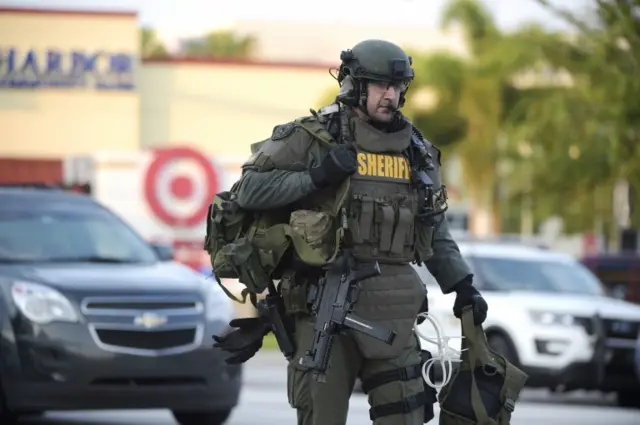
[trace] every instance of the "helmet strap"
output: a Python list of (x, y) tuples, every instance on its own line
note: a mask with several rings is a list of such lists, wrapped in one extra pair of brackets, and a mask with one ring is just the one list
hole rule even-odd
[(371, 119), (368, 109), (367, 105), (368, 95), (368, 82), (365, 80), (357, 80), (359, 95), (359, 107), (364, 114)]

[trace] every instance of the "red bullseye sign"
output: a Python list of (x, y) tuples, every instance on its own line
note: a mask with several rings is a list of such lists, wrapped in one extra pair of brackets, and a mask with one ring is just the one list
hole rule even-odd
[[(219, 178), (213, 166), (208, 158), (195, 150), (185, 147), (173, 147), (169, 148), (161, 148), (154, 150), (154, 157), (146, 173), (144, 183), (144, 196), (152, 212), (164, 223), (170, 226), (180, 226), (191, 227), (201, 224), (206, 217), (209, 205), (213, 197), (219, 190)], [(183, 165), (196, 172), (197, 178), (189, 173), (177, 171), (178, 165)], [(183, 211), (179, 211), (181, 205)]]

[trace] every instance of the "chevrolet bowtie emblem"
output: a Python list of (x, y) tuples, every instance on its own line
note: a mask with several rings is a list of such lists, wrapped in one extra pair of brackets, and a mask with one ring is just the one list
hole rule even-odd
[(153, 313), (145, 313), (136, 317), (134, 320), (134, 324), (149, 329), (161, 326), (167, 323), (167, 317)]

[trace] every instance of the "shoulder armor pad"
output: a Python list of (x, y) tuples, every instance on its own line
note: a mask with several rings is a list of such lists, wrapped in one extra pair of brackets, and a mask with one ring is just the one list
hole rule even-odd
[(285, 138), (292, 134), (296, 127), (296, 124), (293, 122), (288, 122), (288, 123), (275, 126), (271, 136), (271, 140), (280, 140)]
[(312, 137), (325, 144), (330, 145), (336, 144), (333, 137), (328, 131), (324, 124), (317, 117), (312, 115), (313, 116), (302, 117), (295, 120), (296, 125), (298, 125), (308, 132)]

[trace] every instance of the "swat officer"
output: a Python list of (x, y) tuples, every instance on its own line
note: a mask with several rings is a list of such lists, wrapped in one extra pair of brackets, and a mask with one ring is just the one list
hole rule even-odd
[[(414, 75), (411, 58), (397, 45), (383, 40), (366, 40), (343, 52), (337, 78), (341, 89), (335, 103), (303, 119), (275, 127), (272, 135), (245, 164), (236, 192), (238, 204), (245, 210), (262, 212), (272, 210), (311, 211), (315, 214), (295, 215), (312, 221), (291, 224), (310, 242), (335, 246), (332, 229), (346, 221), (343, 244), (349, 248), (359, 262), (379, 262), (382, 275), (365, 280), (354, 313), (396, 333), (397, 337), (391, 346), (354, 331), (335, 336), (325, 382), (316, 382), (299, 362), (313, 339), (313, 317), (306, 309), (306, 293), (318, 279), (313, 267), (305, 267), (304, 256), (289, 256), (290, 273), (284, 272), (280, 283), (287, 311), (295, 321), (295, 339), (297, 351), (288, 364), (288, 396), (290, 405), (296, 408), (300, 425), (341, 425), (346, 423), (349, 400), (356, 380), (372, 383), (391, 371), (398, 372), (395, 379), (369, 390), (370, 415), (375, 425), (422, 425), (424, 417), (422, 405), (435, 402), (426, 398), (423, 377), (400, 372), (420, 363), (419, 344), (413, 332), (413, 324), (417, 314), (427, 309), (425, 287), (410, 262), (425, 263), (445, 294), (455, 293), (454, 313), (459, 319), (463, 306), (473, 306), (476, 325), (486, 320), (487, 304), (472, 284), (472, 274), (450, 234), (444, 215), (446, 193), (440, 177), (440, 152), (399, 112)], [(258, 351), (270, 327), (258, 318), (236, 322), (237, 329), (222, 337), (215, 337), (217, 346), (234, 354), (231, 362), (244, 362)], [(331, 214), (337, 195), (345, 198), (343, 216)], [(413, 176), (418, 171), (425, 171), (433, 185), (418, 184)], [(318, 134), (327, 134), (336, 144), (319, 143)], [(338, 194), (347, 178), (350, 184), (347, 192)]]

